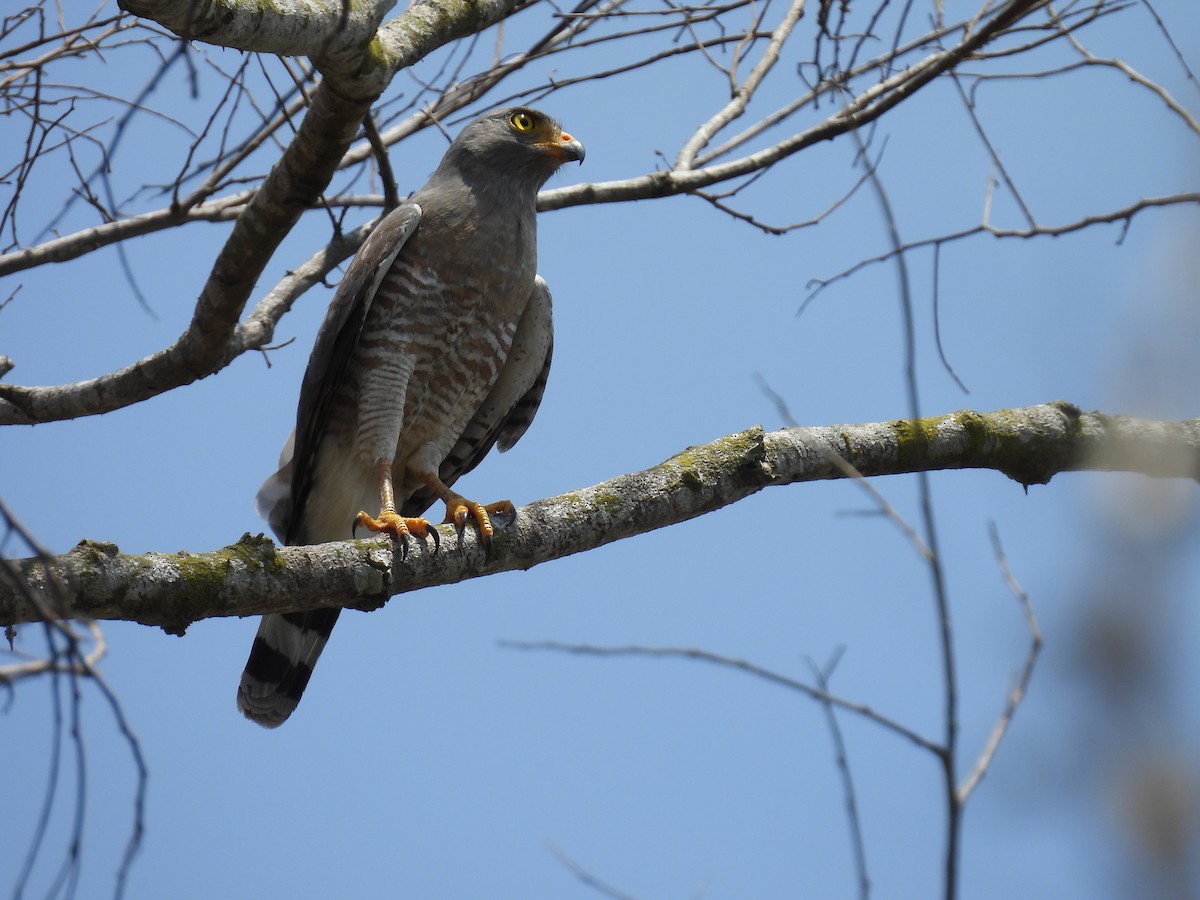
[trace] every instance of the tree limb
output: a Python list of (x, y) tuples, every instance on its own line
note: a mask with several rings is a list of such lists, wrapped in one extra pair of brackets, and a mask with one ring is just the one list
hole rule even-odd
[(183, 39), (239, 50), (289, 56), (342, 55), (344, 48), (361, 50), (374, 36), (384, 15), (395, 5), (395, 1), (317, 4), (295, 0), (266, 4), (245, 0), (209, 4), (179, 3), (172, 0), (120, 0), (119, 6), (136, 16), (154, 21)]
[[(90, 618), (130, 620), (180, 632), (192, 622), (211, 617), (283, 612), (331, 604), (364, 609), (377, 608), (395, 594), (535, 565), (680, 522), (733, 503), (769, 486), (846, 477), (842, 459), (865, 476), (967, 468), (992, 468), (1024, 485), (1045, 484), (1058, 472), (1081, 470), (1135, 472), (1157, 477), (1200, 479), (1200, 419), (1168, 422), (1085, 412), (1061, 402), (983, 413), (963, 410), (937, 417), (866, 424), (792, 428), (767, 433), (758, 427), (683, 451), (655, 467), (519, 508), (514, 522), (498, 529), (490, 561), (471, 530), (460, 545), (451, 527), (441, 528), (441, 551), (412, 539), (405, 557), (387, 540), (375, 539), (299, 547), (278, 547), (268, 538), (247, 535), (230, 547), (207, 553), (122, 555), (114, 544), (85, 541), (47, 566), (37, 559), (15, 561), (24, 579), (37, 592), (51, 579), (66, 581), (73, 612)], [(36, 621), (39, 615), (19, 593), (0, 585), (0, 625)]]

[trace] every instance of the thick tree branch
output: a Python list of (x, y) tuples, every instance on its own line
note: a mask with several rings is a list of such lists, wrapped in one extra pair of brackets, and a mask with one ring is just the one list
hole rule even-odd
[(361, 50), (374, 36), (384, 15), (395, 5), (395, 0), (347, 3), (316, 3), (305, 0), (265, 3), (254, 0), (230, 0), (214, 3), (180, 3), (173, 0), (120, 0), (120, 7), (139, 17), (153, 20), (181, 38), (244, 51), (268, 53), (284, 56), (319, 56), (332, 53), (338, 55)]
[[(268, 538), (246, 535), (237, 544), (209, 553), (121, 555), (115, 545), (85, 541), (47, 568), (37, 559), (18, 561), (24, 580), (39, 592), (51, 577), (67, 583), (74, 613), (92, 618), (129, 620), (180, 631), (201, 618), (288, 611), (332, 604), (374, 609), (395, 594), (504, 571), (522, 569), (676, 523), (731, 504), (769, 486), (846, 477), (845, 461), (863, 476), (965, 468), (992, 468), (1025, 485), (1047, 483), (1056, 473), (1075, 470), (1126, 471), (1154, 476), (1200, 479), (1200, 419), (1171, 423), (1084, 412), (1065, 402), (989, 412), (960, 411), (937, 417), (857, 425), (792, 428), (766, 433), (759, 427), (681, 452), (658, 466), (520, 508), (513, 523), (498, 529), (490, 561), (470, 530), (461, 546), (449, 526), (441, 528), (441, 552), (413, 540), (405, 558), (386, 540), (352, 541), (305, 547), (277, 547)], [(37, 613), (16, 591), (0, 587), (0, 624), (36, 621)]]

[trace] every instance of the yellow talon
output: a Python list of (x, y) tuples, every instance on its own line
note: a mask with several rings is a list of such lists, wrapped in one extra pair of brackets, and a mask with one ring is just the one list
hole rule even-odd
[(491, 515), (512, 515), (514, 508), (511, 501), (505, 500), (485, 505), (467, 499), (455, 494), (447, 502), (444, 524), (454, 524), (461, 536), (469, 520), (474, 520), (479, 530), (481, 539), (487, 544), (495, 533), (491, 520)]
[(378, 518), (373, 518), (365, 512), (358, 513), (355, 525), (364, 527), (373, 532), (387, 532), (400, 541), (410, 534), (420, 537), (426, 537), (429, 533), (432, 526), (425, 518), (408, 518), (400, 516), (394, 512), (383, 511)]
[(390, 534), (402, 547), (402, 559), (407, 556), (408, 549), (407, 538), (409, 534), (422, 538), (432, 535), (434, 542), (434, 553), (438, 550), (440, 543), (438, 533), (425, 518), (402, 517), (393, 511), (383, 510), (377, 519), (363, 512), (357, 514), (353, 528), (364, 527), (373, 532)]

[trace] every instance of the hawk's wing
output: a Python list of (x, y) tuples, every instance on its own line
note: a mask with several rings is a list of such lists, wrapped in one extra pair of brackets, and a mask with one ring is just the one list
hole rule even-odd
[(332, 405), (341, 387), (372, 303), (382, 281), (395, 259), (418, 226), (423, 211), (416, 203), (403, 203), (385, 216), (372, 231), (351, 263), (319, 330), (301, 386), (296, 432), (283, 451), (278, 472), (264, 483), (258, 497), (259, 510), (286, 544), (298, 543), (306, 503), (312, 488), (317, 452), (329, 422)]
[[(538, 275), (514, 337), (513, 343), (496, 383), (441, 465), (438, 477), (448, 486), (477, 466), (495, 444), (502, 453), (517, 443), (535, 417), (546, 386), (553, 350), (552, 299), (547, 283)], [(404, 504), (403, 515), (418, 516), (436, 500), (432, 491), (421, 487)]]
[[(311, 491), (319, 446), (330, 423), (332, 405), (343, 383), (369, 311), (382, 280), (419, 223), (422, 209), (416, 204), (406, 202), (387, 215), (371, 233), (351, 263), (320, 327), (301, 387), (296, 429), (282, 451), (279, 470), (264, 483), (257, 497), (259, 512), (268, 520), (277, 536), (287, 544), (299, 544), (306, 502)], [(267, 727), (276, 727), (289, 717), (307, 685), (312, 669), (341, 611), (338, 606), (263, 617), (239, 686), (238, 705), (245, 715)]]

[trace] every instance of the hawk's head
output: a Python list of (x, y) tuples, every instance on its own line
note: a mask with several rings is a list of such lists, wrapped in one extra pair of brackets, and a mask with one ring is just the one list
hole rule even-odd
[(494, 178), (508, 177), (530, 184), (535, 191), (564, 163), (570, 161), (584, 161), (585, 149), (581, 142), (562, 130), (558, 121), (545, 113), (525, 107), (505, 107), (482, 115), (467, 125), (451, 145), (443, 163), (460, 169), (485, 169)]

